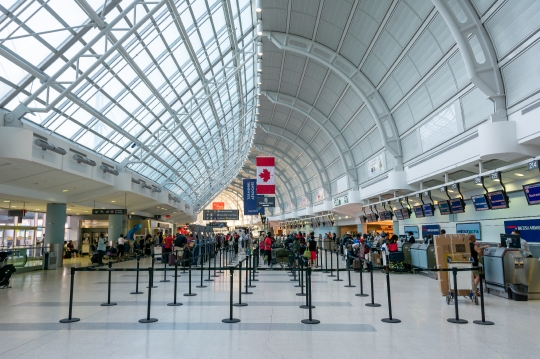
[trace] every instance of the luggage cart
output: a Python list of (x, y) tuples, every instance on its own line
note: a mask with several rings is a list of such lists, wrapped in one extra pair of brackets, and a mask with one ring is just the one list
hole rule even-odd
[[(449, 306), (453, 301), (455, 295), (459, 296), (460, 295), (474, 303), (478, 306), (478, 298), (476, 295), (476, 289), (474, 286), (474, 278), (473, 271), (457, 271), (457, 283), (458, 287), (457, 289), (458, 293), (456, 295), (454, 292), (454, 279), (453, 275), (451, 271), (447, 272), (449, 279), (449, 286), (448, 293), (446, 296), (446, 302)], [(471, 268), (473, 263), (467, 262), (448, 262), (448, 268), (452, 268), (454, 267), (458, 269), (467, 268)]]

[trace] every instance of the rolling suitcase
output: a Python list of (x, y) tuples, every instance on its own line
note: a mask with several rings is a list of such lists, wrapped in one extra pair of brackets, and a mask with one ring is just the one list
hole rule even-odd
[(167, 253), (168, 255), (168, 262), (169, 266), (173, 266), (175, 265), (176, 257), (174, 253)]
[(360, 269), (360, 260), (358, 259), (354, 259), (353, 262), (353, 269)]

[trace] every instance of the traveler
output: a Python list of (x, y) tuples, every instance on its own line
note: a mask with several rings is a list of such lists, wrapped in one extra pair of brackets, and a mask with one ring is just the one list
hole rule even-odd
[(394, 234), (389, 240), (387, 244), (388, 251), (391, 252), (397, 252), (398, 250), (398, 236)]
[(153, 240), (151, 235), (149, 234), (147, 234), (144, 245), (144, 251), (145, 255), (150, 256), (152, 253), (152, 247), (153, 243), (152, 242)]
[(310, 232), (310, 234), (308, 244), (308, 248), (311, 253), (311, 256), (309, 261), (309, 265), (311, 268), (315, 264), (317, 257), (317, 243), (314, 238), (315, 238), (314, 232)]
[(173, 251), (173, 241), (174, 241), (171, 235), (169, 234), (168, 234), (164, 241), (164, 251), (165, 253), (169, 253)]
[(272, 243), (271, 232), (268, 232), (266, 237), (264, 240), (264, 248), (267, 258), (267, 264), (270, 265), (272, 258)]
[[(483, 250), (489, 247), (489, 245), (485, 245), (481, 246), (476, 242), (477, 240), (475, 235), (471, 234), (468, 238), (470, 246), (472, 261), (474, 267), (479, 267), (480, 264), (483, 264)], [(473, 270), (474, 280), (474, 287), (476, 292), (478, 297), (480, 294), (477, 289), (480, 279), (478, 269)]]
[(186, 237), (180, 232), (179, 232), (176, 237), (174, 244), (175, 247), (178, 247), (178, 249), (184, 248), (184, 247), (187, 243), (188, 242)]
[(445, 235), (446, 234), (446, 230), (445, 229), (441, 229), (440, 231), (440, 235)]
[(407, 241), (407, 242), (412, 244), (416, 243), (416, 241), (413, 235), (413, 233), (414, 232), (410, 231), (406, 234), (408, 234)]
[(103, 265), (103, 258), (105, 254), (106, 250), (105, 238), (104, 237), (103, 233), (100, 233), (98, 241), (97, 251), (98, 253), (98, 263), (99, 265)]
[(118, 243), (118, 255), (117, 259), (119, 260), (124, 254), (125, 250), (125, 240), (123, 234), (120, 234), (120, 235), (117, 241)]
[(75, 248), (75, 247), (72, 240), (69, 240), (67, 244), (67, 248), (71, 253), (73, 257), (76, 257), (78, 252)]

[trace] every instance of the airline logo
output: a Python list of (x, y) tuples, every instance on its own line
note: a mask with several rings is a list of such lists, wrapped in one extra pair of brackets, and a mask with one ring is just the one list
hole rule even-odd
[(275, 162), (274, 157), (256, 157), (257, 175), (257, 186), (256, 191), (257, 195), (275, 194), (275, 176), (274, 172), (275, 168)]

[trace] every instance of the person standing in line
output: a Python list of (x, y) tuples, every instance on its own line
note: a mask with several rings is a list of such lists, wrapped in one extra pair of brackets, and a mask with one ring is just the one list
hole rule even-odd
[(407, 241), (407, 242), (412, 244), (416, 243), (416, 241), (413, 235), (413, 233), (414, 232), (410, 231), (406, 234), (408, 234)]
[(264, 240), (264, 247), (267, 257), (267, 264), (270, 265), (272, 258), (272, 245), (271, 232), (268, 232), (266, 237)]
[[(480, 246), (477, 242), (476, 236), (472, 233), (468, 238), (470, 246), (470, 250), (473, 263), (473, 267), (479, 267), (480, 264), (483, 264), (483, 252), (485, 248), (489, 248), (491, 246), (487, 245)], [(480, 278), (478, 269), (473, 270), (474, 282), (474, 288), (478, 297), (480, 294), (477, 288), (480, 282)]]
[(315, 237), (314, 232), (310, 232), (310, 234), (308, 244), (309, 251), (311, 252), (311, 256), (309, 262), (309, 266), (312, 267), (316, 263), (317, 257), (317, 251), (318, 247), (317, 246), (317, 242), (315, 241)]
[(120, 234), (120, 235), (117, 241), (118, 247), (118, 253), (117, 260), (119, 260), (123, 257), (125, 250), (125, 240), (123, 234)]
[(100, 233), (98, 241), (97, 249), (99, 261), (98, 262), (99, 265), (103, 265), (103, 258), (105, 254), (106, 250), (106, 246), (105, 239), (103, 233)]

